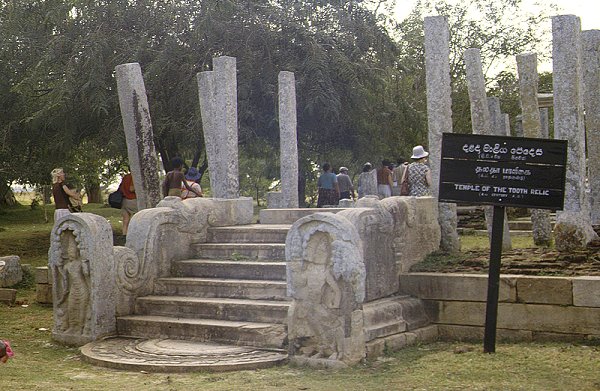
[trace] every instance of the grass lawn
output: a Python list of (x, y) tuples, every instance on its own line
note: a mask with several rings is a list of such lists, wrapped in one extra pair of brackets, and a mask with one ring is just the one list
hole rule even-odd
[[(51, 341), (52, 307), (35, 304), (33, 284), (22, 284), (18, 292), (18, 303), (15, 307), (0, 306), (0, 338), (11, 340), (16, 355), (6, 365), (0, 364), (0, 384), (4, 390), (280, 390), (554, 390), (600, 390), (600, 347), (568, 344), (497, 344), (497, 354), (483, 354), (481, 343), (437, 343), (412, 347), (346, 370), (328, 371), (284, 366), (262, 370), (227, 373), (158, 374), (118, 371), (92, 366), (80, 361), (77, 349), (61, 346)], [(50, 221), (46, 221), (42, 207), (36, 210), (23, 206), (0, 210), (0, 255), (15, 254), (21, 256), (22, 262), (36, 266), (45, 265), (47, 261), (48, 239), (52, 224), (53, 207), (46, 210)], [(120, 215), (118, 210), (98, 205), (84, 205), (85, 211), (99, 214), (109, 218), (116, 233), (120, 233)], [(484, 246), (487, 239), (474, 238), (470, 246)], [(467, 244), (463, 236), (463, 248), (468, 249)]]

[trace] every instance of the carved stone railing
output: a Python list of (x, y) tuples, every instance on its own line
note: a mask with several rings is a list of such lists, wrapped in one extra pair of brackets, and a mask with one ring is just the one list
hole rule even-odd
[(438, 249), (440, 241), (440, 230), (437, 220), (437, 202), (434, 198), (392, 197), (381, 201), (373, 199), (360, 199), (355, 208), (333, 213), (318, 213), (301, 218), (292, 225), (286, 240), (286, 250), (288, 295), (293, 299), (288, 315), (288, 333), (290, 354), (300, 363), (310, 363), (319, 365), (352, 364), (362, 360), (366, 354), (366, 344), (362, 304), (398, 294), (398, 274), (420, 260), (427, 254)]

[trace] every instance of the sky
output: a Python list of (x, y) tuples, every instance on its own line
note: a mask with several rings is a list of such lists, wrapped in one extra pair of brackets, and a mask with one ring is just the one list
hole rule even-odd
[[(582, 28), (583, 30), (594, 29), (600, 29), (600, 0), (549, 0), (554, 3), (562, 10), (559, 14), (573, 14), (581, 18)], [(397, 0), (398, 4), (396, 8), (397, 17), (400, 21), (407, 16), (414, 6), (416, 0)], [(523, 9), (530, 12), (535, 12), (535, 0), (523, 0)], [(544, 0), (540, 0), (536, 2), (544, 2)]]

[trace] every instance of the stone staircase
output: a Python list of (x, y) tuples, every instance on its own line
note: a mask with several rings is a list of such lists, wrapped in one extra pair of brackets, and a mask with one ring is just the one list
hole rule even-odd
[[(85, 345), (81, 350), (84, 360), (97, 365), (121, 369), (157, 372), (181, 372), (201, 370), (218, 371), (263, 368), (287, 361), (287, 318), (291, 301), (287, 296), (285, 242), (292, 221), (316, 210), (266, 211), (265, 218), (261, 215), (262, 224), (214, 228), (209, 228), (206, 243), (193, 245), (194, 258), (172, 262), (171, 276), (159, 279), (153, 295), (137, 298), (133, 314), (117, 318), (117, 336)], [(430, 324), (421, 300), (400, 294), (364, 304), (365, 341), (369, 358), (380, 356), (388, 349), (397, 349), (417, 341), (431, 340), (437, 338), (437, 327)]]
[[(255, 225), (209, 228), (207, 242), (193, 246), (194, 258), (173, 262), (171, 276), (159, 279), (155, 295), (136, 298), (135, 314), (117, 317), (117, 331), (120, 338), (136, 339), (142, 343), (150, 339), (174, 342), (178, 350), (193, 351), (194, 344), (204, 352), (208, 350), (222, 350), (226, 344), (232, 349), (244, 347), (257, 357), (251, 360), (248, 353), (242, 354), (243, 359), (240, 363), (240, 353), (235, 353), (228, 368), (224, 363), (225, 359), (221, 356), (209, 357), (208, 362), (219, 361), (219, 370), (266, 366), (284, 361), (287, 356), (287, 314), (290, 302), (286, 295), (285, 239), (290, 225)], [(102, 349), (98, 348), (95, 353), (82, 350), (87, 360), (100, 365), (131, 369), (131, 365), (116, 364), (102, 355)], [(127, 348), (136, 351), (134, 369), (158, 369), (151, 365), (151, 357), (141, 364), (139, 355), (143, 349), (136, 346)], [(204, 366), (197, 359), (192, 369), (215, 369), (210, 366)], [(153, 343), (152, 355), (173, 354), (155, 350), (159, 343)], [(112, 355), (124, 355), (113, 350)]]

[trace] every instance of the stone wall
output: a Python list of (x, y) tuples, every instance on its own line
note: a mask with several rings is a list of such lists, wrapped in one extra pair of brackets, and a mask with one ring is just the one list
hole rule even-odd
[[(498, 340), (534, 341), (555, 340), (573, 341), (600, 338), (600, 277), (551, 277), (512, 275), (501, 275), (500, 282), (497, 333)], [(400, 275), (400, 292), (412, 295), (424, 300), (429, 316), (438, 327), (440, 338), (452, 340), (482, 340), (484, 330), (487, 284), (487, 275), (428, 273), (411, 273)]]

